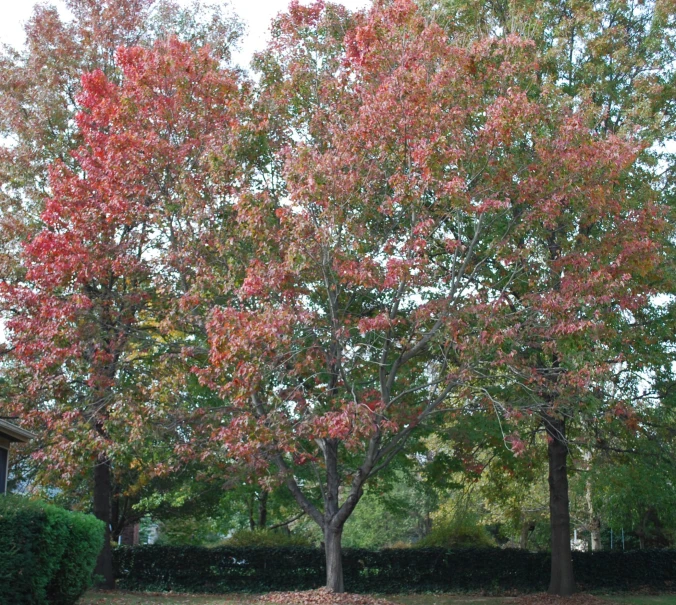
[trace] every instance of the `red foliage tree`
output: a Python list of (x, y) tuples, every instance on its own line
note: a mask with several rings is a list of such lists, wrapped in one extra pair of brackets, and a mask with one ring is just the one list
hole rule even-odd
[[(427, 23), (410, 0), (378, 3), (368, 14), (349, 15), (343, 9), (320, 2), (304, 8), (295, 2), (273, 27), (273, 44), (258, 61), (262, 74), (259, 110), (267, 114), (270, 151), (258, 177), (237, 204), (238, 236), (223, 245), (223, 254), (248, 251), (244, 274), (226, 274), (223, 303), (213, 311), (208, 327), (211, 345), (210, 367), (201, 372), (201, 380), (233, 405), (233, 417), (214, 416), (213, 439), (235, 457), (275, 468), (298, 502), (323, 531), (327, 561), (327, 586), (338, 592), (344, 590), (340, 549), (343, 526), (362, 496), (364, 484), (395, 457), (415, 429), (441, 411), (462, 406), (463, 399), (483, 392), (486, 375), (499, 384), (506, 378), (494, 376), (514, 356), (508, 336), (516, 330), (554, 349), (561, 333), (595, 333), (599, 313), (623, 313), (639, 301), (626, 282), (637, 263), (650, 268), (657, 252), (650, 239), (658, 222), (650, 208), (634, 211), (620, 178), (641, 148), (629, 138), (596, 136), (584, 111), (571, 109), (554, 91), (540, 89), (533, 45), (514, 36), (467, 45), (453, 43), (436, 25)], [(515, 327), (508, 291), (515, 280), (526, 285), (530, 319)], [(589, 358), (557, 379), (567, 384), (586, 387), (601, 375)], [(566, 236), (559, 243), (546, 236), (565, 224)], [(531, 321), (542, 313), (556, 319), (540, 324)], [(557, 403), (551, 400), (547, 412), (555, 423)], [(559, 278), (550, 277), (552, 262)]]
[[(119, 48), (115, 62), (122, 75), (119, 85), (99, 71), (84, 75), (77, 124), (83, 143), (74, 154), (73, 168), (57, 161), (50, 169), (50, 193), (42, 219), (45, 227), (25, 244), (22, 261), (26, 274), (21, 283), (2, 283), (3, 304), (13, 312), (7, 323), (15, 376), (24, 387), (12, 403), (28, 424), (47, 431), (37, 458), (48, 468), (60, 472), (66, 480), (84, 466), (94, 467), (94, 513), (109, 525), (111, 518), (111, 467), (116, 459), (124, 460), (127, 449), (143, 446), (148, 426), (163, 417), (162, 397), (158, 397), (159, 360), (173, 338), (180, 346), (180, 336), (172, 335), (165, 321), (178, 310), (177, 302), (199, 275), (199, 263), (186, 264), (185, 257), (206, 246), (215, 233), (214, 216), (228, 204), (231, 186), (228, 180), (239, 168), (223, 156), (224, 146), (236, 137), (242, 97), (237, 73), (224, 67), (207, 49), (193, 51), (189, 45), (172, 38), (151, 48)], [(109, 539), (97, 569), (113, 585)], [(219, 180), (209, 177), (214, 148), (219, 152)]]
[(17, 255), (22, 240), (41, 227), (40, 216), (49, 193), (48, 166), (58, 159), (73, 167), (71, 152), (82, 143), (74, 117), (79, 108), (76, 99), (81, 89), (81, 74), (99, 69), (115, 80), (119, 73), (114, 58), (116, 49), (122, 45), (152, 45), (153, 41), (175, 35), (197, 47), (208, 44), (221, 59), (228, 59), (231, 45), (241, 32), (241, 27), (235, 18), (215, 5), (207, 8), (196, 3), (187, 11), (170, 0), (66, 0), (65, 4), (73, 18), (65, 21), (54, 7), (38, 3), (26, 25), (25, 49), (4, 47), (0, 51), (0, 132), (4, 140), (0, 143), (0, 243), (0, 274), (7, 278), (19, 271)]

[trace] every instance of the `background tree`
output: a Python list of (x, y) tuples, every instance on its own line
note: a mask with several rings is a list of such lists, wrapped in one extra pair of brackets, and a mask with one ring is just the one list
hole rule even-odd
[[(671, 195), (667, 176), (673, 164), (672, 156), (663, 145), (673, 136), (673, 107), (668, 99), (674, 84), (673, 58), (674, 48), (673, 7), (666, 3), (605, 2), (590, 4), (561, 1), (534, 3), (526, 1), (482, 2), (449, 0), (426, 8), (452, 36), (467, 36), (481, 38), (486, 35), (505, 36), (518, 32), (534, 40), (541, 57), (541, 81), (557, 87), (580, 103), (588, 102), (597, 108), (598, 116), (592, 128), (601, 133), (632, 133), (646, 144), (631, 172), (624, 176), (624, 186), (632, 194), (634, 207), (649, 207), (653, 200), (670, 203)], [(650, 339), (645, 321), (652, 314), (652, 320), (663, 321), (664, 313), (646, 303), (641, 309), (633, 308), (637, 321), (614, 322), (616, 360), (632, 351), (634, 363), (648, 363), (644, 346), (642, 362), (635, 356), (637, 344)], [(559, 593), (560, 577), (566, 577), (567, 591), (572, 590), (572, 566), (568, 551), (559, 558), (553, 542), (552, 591)], [(647, 292), (673, 292), (669, 271), (663, 270), (659, 276), (654, 272), (642, 283)], [(617, 388), (605, 389), (602, 398), (597, 387), (595, 393), (580, 394), (590, 404), (592, 400), (612, 408), (617, 404)], [(543, 247), (553, 258), (560, 254), (561, 227), (557, 224), (548, 237), (543, 237)], [(564, 520), (559, 539), (553, 530), (552, 539), (565, 547), (570, 537), (569, 523)], [(521, 297), (531, 286), (514, 294), (514, 288), (520, 288), (515, 280), (512, 289), (515, 308), (520, 307)], [(563, 436), (562, 427), (544, 417), (543, 422), (551, 428), (550, 432)], [(544, 365), (549, 373), (562, 360), (550, 358)], [(632, 272), (636, 291), (638, 281), (646, 277), (640, 269)], [(569, 422), (581, 411), (578, 406), (575, 413), (569, 408), (563, 413)], [(552, 502), (565, 502), (567, 497), (552, 494)], [(632, 405), (627, 397), (621, 397), (625, 405)], [(523, 392), (524, 399), (529, 399), (529, 393)], [(562, 477), (558, 483), (563, 493)], [(552, 524), (557, 515), (552, 510)], [(613, 356), (606, 351), (606, 360)]]

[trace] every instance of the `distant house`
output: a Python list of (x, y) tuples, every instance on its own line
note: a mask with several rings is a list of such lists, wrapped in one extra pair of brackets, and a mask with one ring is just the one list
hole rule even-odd
[(33, 434), (11, 423), (4, 420), (0, 420), (0, 494), (5, 494), (7, 490), (7, 482), (9, 467), (9, 454), (11, 443), (25, 443), (34, 438)]

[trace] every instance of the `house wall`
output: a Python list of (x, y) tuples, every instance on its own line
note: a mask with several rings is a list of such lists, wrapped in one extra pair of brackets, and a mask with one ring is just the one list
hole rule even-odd
[(7, 447), (0, 446), (0, 494), (5, 494), (7, 489), (8, 464), (9, 456), (9, 444), (7, 444)]

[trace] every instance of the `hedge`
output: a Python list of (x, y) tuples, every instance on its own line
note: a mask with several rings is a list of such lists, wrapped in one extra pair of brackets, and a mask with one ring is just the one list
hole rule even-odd
[(91, 516), (67, 511), (59, 507), (16, 496), (1, 496), (0, 501), (0, 605), (74, 605), (90, 585), (97, 556), (103, 546), (103, 523)]
[[(323, 551), (314, 548), (288, 547), (209, 548), (153, 545), (117, 548), (114, 556), (119, 588), (132, 590), (192, 592), (199, 593), (258, 592), (274, 590), (303, 590), (320, 587), (325, 584), (325, 563)], [(470, 549), (413, 548), (375, 551), (345, 548), (343, 558), (346, 590), (353, 592), (396, 592), (488, 590), (493, 591), (517, 590), (525, 592), (545, 590), (549, 581), (550, 558), (548, 553), (535, 553), (511, 549)], [(666, 590), (676, 588), (676, 550), (643, 550), (624, 553), (620, 552), (574, 553), (575, 572), (579, 587), (586, 589), (622, 590), (644, 587)]]

